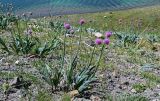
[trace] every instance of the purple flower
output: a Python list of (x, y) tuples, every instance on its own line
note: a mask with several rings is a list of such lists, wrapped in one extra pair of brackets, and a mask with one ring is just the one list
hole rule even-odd
[(112, 33), (113, 32), (109, 31), (105, 33), (105, 35), (108, 39), (112, 34)]
[(71, 28), (70, 24), (66, 23), (64, 23), (64, 28), (66, 29), (70, 29)]
[(109, 45), (110, 41), (107, 37), (106, 39), (103, 40), (103, 43), (107, 45)]
[(84, 18), (83, 20), (82, 18), (79, 22), (80, 25), (83, 25), (85, 22)]
[(98, 37), (95, 41), (95, 44), (99, 45), (102, 44), (103, 40), (99, 38)]

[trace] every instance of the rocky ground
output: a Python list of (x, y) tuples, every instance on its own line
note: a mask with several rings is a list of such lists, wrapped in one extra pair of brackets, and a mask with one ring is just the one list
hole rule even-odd
[[(91, 92), (90, 90), (92, 96), (87, 96), (87, 94), (85, 95), (88, 100), (91, 99), (101, 99), (101, 100), (106, 97), (106, 94), (110, 94), (114, 96), (125, 94), (140, 95), (148, 98), (152, 101), (159, 101), (160, 99), (160, 78), (159, 80), (160, 74), (160, 67), (157, 65), (151, 65), (147, 67), (139, 65), (139, 64), (129, 62), (128, 59), (129, 59), (128, 55), (124, 54), (119, 55), (114, 49), (107, 54), (106, 55), (106, 63), (107, 67), (111, 67), (113, 68), (104, 69), (104, 68), (98, 71), (97, 74), (98, 79), (99, 77), (99, 82), (94, 84), (94, 88)], [(31, 99), (34, 99), (40, 89), (38, 84), (38, 86), (35, 84), (40, 82), (41, 81), (35, 79), (42, 77), (41, 76), (35, 68), (31, 65), (34, 60), (36, 60), (36, 58), (25, 57), (19, 56), (21, 57), (10, 56), (6, 56), (1, 54), (0, 63), (1, 67), (0, 68), (1, 73), (0, 76), (0, 85), (2, 86), (4, 83), (6, 79), (8, 79), (11, 85), (18, 82), (16, 77), (15, 74), (17, 71), (21, 72), (20, 69), (22, 69), (23, 73), (25, 73), (26, 78), (29, 78), (35, 81), (31, 83), (30, 87), (30, 91), (34, 97)], [(8, 101), (18, 101), (25, 92), (22, 89), (12, 88), (8, 96)], [(155, 82), (151, 80), (149, 80), (141, 75), (142, 72), (147, 72), (157, 75), (157, 81)], [(141, 91), (137, 91), (136, 88), (133, 88), (133, 85), (138, 84), (143, 84), (146, 86), (149, 82), (154, 84), (152, 85), (151, 83), (150, 87), (146, 87)], [(5, 98), (3, 91), (1, 87), (0, 94), (0, 99), (3, 101)], [(60, 98), (62, 94), (58, 93), (59, 94), (54, 94), (54, 99), (58, 99)], [(84, 98), (75, 98), (75, 101), (85, 101)], [(20, 62), (21, 66), (17, 66), (15, 62), (18, 60)], [(43, 83), (41, 85), (46, 88), (47, 87), (49, 91), (49, 86)], [(156, 56), (159, 60), (160, 57), (158, 56), (157, 52), (155, 52)], [(145, 55), (150, 54), (148, 53), (142, 55), (142, 57)], [(110, 65), (111, 63), (115, 63), (111, 66)], [(98, 101), (100, 100), (96, 100), (94, 101)], [(50, 60), (53, 61), (55, 60)]]

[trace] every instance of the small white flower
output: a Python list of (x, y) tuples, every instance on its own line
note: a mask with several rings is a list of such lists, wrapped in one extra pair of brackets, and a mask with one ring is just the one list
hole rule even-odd
[(93, 32), (93, 36), (94, 35), (98, 38), (102, 37), (103, 36), (102, 33), (98, 32)]
[(18, 59), (15, 63), (17, 66), (19, 64), (19, 60)]

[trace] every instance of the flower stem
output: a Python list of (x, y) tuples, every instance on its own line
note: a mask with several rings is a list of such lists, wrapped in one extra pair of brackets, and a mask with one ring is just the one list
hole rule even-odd
[(98, 69), (100, 61), (102, 57), (104, 48), (105, 48), (105, 44), (104, 43), (101, 49), (100, 55), (98, 60), (96, 68), (97, 67)]
[(81, 55), (81, 44), (82, 34), (81, 36), (82, 32), (82, 25), (80, 28), (80, 33), (79, 42), (79, 46), (78, 50)]
[(65, 50), (66, 52), (66, 37), (67, 29), (65, 33), (64, 32), (64, 36), (63, 49), (63, 53), (62, 64), (63, 69), (64, 67), (65, 55), (66, 54)]
[(94, 48), (92, 52), (91, 57), (89, 64), (88, 68), (91, 64), (93, 59), (93, 58), (95, 50), (95, 45)]

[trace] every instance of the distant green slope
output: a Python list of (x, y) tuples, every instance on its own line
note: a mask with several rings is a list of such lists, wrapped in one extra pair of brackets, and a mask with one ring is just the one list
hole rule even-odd
[[(31, 11), (35, 11), (35, 13), (43, 13), (41, 14), (48, 12), (49, 10), (52, 11), (51, 13), (59, 14), (64, 13), (68, 13), (85, 12), (91, 12), (107, 10), (116, 10), (129, 8), (142, 6), (147, 5), (160, 4), (160, 0), (1, 0), (0, 2), (4, 3), (2, 4), (8, 3), (12, 3), (14, 6), (14, 10), (18, 12)], [(53, 10), (57, 10), (55, 11), (53, 13)]]

